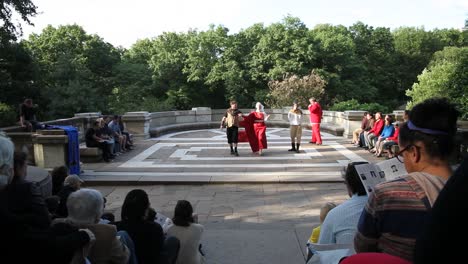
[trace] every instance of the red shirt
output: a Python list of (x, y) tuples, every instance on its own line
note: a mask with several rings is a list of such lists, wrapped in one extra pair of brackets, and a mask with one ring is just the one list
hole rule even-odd
[(399, 127), (396, 127), (393, 135), (387, 138), (387, 140), (390, 140), (395, 142), (398, 143)]
[(373, 133), (374, 135), (378, 137), (382, 131), (383, 129), (384, 123), (383, 119), (380, 119), (375, 121), (374, 126), (369, 132), (369, 133)]
[(309, 105), (308, 110), (309, 108), (310, 116), (310, 122), (313, 123), (321, 123), (322, 116), (323, 112), (321, 107), (319, 103), (316, 102), (316, 103)]

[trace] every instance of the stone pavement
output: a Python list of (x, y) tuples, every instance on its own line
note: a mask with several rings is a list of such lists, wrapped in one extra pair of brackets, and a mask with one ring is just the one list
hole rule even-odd
[(310, 235), (312, 228), (319, 224), (319, 213), (321, 205), (328, 201), (341, 202), (348, 198), (346, 190), (341, 178), (341, 171), (350, 160), (367, 160), (371, 162), (380, 161), (363, 150), (355, 148), (349, 144), (349, 140), (323, 133), (323, 146), (309, 144), (310, 131), (305, 130), (301, 154), (287, 152), (290, 147), (288, 129), (276, 128), (269, 128), (267, 133), (269, 147), (264, 156), (258, 157), (251, 154), (247, 143), (241, 143), (239, 150), (241, 157), (232, 157), (226, 145), (224, 132), (217, 129), (180, 132), (138, 142), (135, 150), (120, 156), (112, 163), (83, 164), (85, 172), (81, 175), (86, 181), (84, 186), (100, 190), (107, 199), (106, 210), (114, 213), (119, 221), (121, 207), (126, 194), (131, 190), (137, 188), (144, 189), (149, 195), (152, 207), (158, 212), (170, 217), (178, 199), (185, 199), (190, 201), (199, 217), (199, 221), (205, 228), (202, 241), (208, 264), (262, 264), (305, 263), (305, 243)]
[(113, 163), (96, 163), (84, 164), (83, 179), (97, 183), (116, 182), (127, 184), (141, 184), (154, 182), (175, 183), (181, 182), (202, 183), (257, 182), (269, 183), (288, 182), (341, 182), (341, 172), (349, 161), (367, 160), (372, 161), (373, 157), (363, 150), (357, 150), (349, 144), (349, 140), (331, 135), (326, 133), (322, 133), (323, 145), (319, 146), (308, 143), (311, 134), (310, 130), (304, 130), (300, 153), (286, 151), (291, 147), (288, 128), (269, 128), (267, 131), (268, 147), (263, 156), (257, 156), (252, 153), (248, 143), (239, 143), (239, 157), (231, 156), (226, 141), (225, 132), (218, 129), (212, 129), (178, 132), (138, 142), (137, 149), (118, 157)]

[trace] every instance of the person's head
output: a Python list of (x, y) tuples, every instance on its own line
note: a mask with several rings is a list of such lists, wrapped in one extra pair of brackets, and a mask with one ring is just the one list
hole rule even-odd
[(14, 155), (14, 176), (13, 181), (15, 182), (25, 180), (25, 179), (27, 175), (27, 155), (26, 153), (21, 151), (22, 152), (15, 152)]
[(375, 115), (375, 119), (378, 120), (382, 118), (382, 113), (380, 112), (376, 112)]
[(394, 123), (393, 121), (393, 125), (395, 129), (399, 129), (400, 125), (400, 122), (399, 121), (395, 121)]
[(312, 97), (310, 99), (309, 97), (309, 102), (312, 104), (316, 102), (316, 98)]
[(67, 176), (64, 181), (64, 186), (68, 186), (76, 190), (78, 190), (80, 189), (83, 182), (84, 182), (79, 176), (75, 174), (70, 174), (72, 175)]
[(363, 115), (363, 117), (367, 117), (368, 113), (369, 112), (364, 112)]
[(50, 214), (55, 214), (59, 206), (60, 202), (60, 197), (55, 195), (51, 196), (50, 196), (44, 199), (46, 206)]
[(356, 165), (367, 164), (369, 163), (365, 161), (356, 161), (358, 162), (353, 162), (349, 163), (344, 172), (344, 182), (348, 190), (348, 194), (351, 196), (355, 194), (359, 195), (357, 196), (367, 195), (365, 188), (355, 167)]
[(101, 217), (101, 219), (103, 219), (109, 221), (110, 223), (114, 223), (115, 221), (115, 215), (111, 212), (104, 212)]
[(403, 159), (406, 169), (409, 173), (418, 171), (428, 166), (447, 166), (449, 156), (453, 150), (455, 145), (454, 141), (457, 129), (457, 120), (459, 113), (455, 106), (449, 102), (446, 98), (432, 98), (424, 101), (414, 106), (409, 115), (409, 120), (400, 126), (399, 139), (399, 146), (400, 150), (398, 160)]
[(192, 206), (190, 202), (186, 200), (179, 200), (176, 205), (175, 208), (174, 212), (173, 223), (178, 226), (188, 226), (192, 223), (194, 222), (193, 215), (193, 210)]
[(119, 115), (114, 115), (113, 118), (114, 121), (118, 122), (119, 118)]
[(156, 211), (154, 208), (150, 207), (149, 209), (148, 207), (148, 210), (146, 218), (147, 221), (154, 222), (156, 219), (157, 212)]
[(99, 129), (100, 128), (101, 120), (100, 118), (98, 119), (97, 120), (93, 122), (93, 128), (95, 129)]
[(293, 109), (294, 110), (295, 110), (299, 109), (299, 105), (297, 101), (293, 101), (293, 107), (292, 105)]
[(149, 198), (147, 194), (144, 190), (140, 189), (134, 189), (129, 192), (126, 196), (123, 205), (122, 204), (121, 219), (124, 221), (142, 221), (146, 219), (147, 212), (150, 206)]
[(68, 218), (73, 222), (79, 224), (93, 224), (98, 223), (100, 219), (103, 212), (103, 199), (101, 194), (98, 190), (84, 188), (70, 194), (67, 200)]
[(68, 168), (65, 166), (59, 166), (52, 169), (51, 173), (53, 188), (53, 192), (55, 193), (63, 187), (65, 179), (68, 175)]
[(385, 118), (385, 125), (387, 126), (392, 124), (393, 123), (393, 119), (391, 115), (386, 115)]
[(407, 120), (408, 122), (410, 111), (410, 110), (404, 110), (403, 120), (406, 122)]
[(366, 116), (368, 120), (372, 119), (374, 116), (372, 112), (367, 112)]
[(230, 101), (231, 110), (232, 109), (237, 109), (238, 108), (237, 103), (235, 100), (234, 100)]
[(0, 188), (2, 188), (9, 184), (12, 180), (14, 175), (14, 145), (12, 141), (2, 133), (0, 131)]
[(24, 100), (24, 105), (26, 105), (28, 107), (33, 107), (33, 100), (29, 98), (28, 98)]
[(256, 111), (263, 112), (264, 110), (264, 106), (259, 102), (258, 101), (255, 105)]
[(327, 215), (331, 210), (337, 206), (335, 203), (331, 202), (327, 202), (321, 207), (320, 212), (320, 222), (323, 223)]

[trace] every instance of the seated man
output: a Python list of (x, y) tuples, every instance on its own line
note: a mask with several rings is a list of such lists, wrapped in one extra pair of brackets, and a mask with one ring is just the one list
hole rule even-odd
[(111, 149), (112, 144), (109, 144), (108, 141), (100, 137), (100, 131), (99, 133), (100, 126), (100, 122), (96, 120), (93, 124), (93, 127), (89, 128), (86, 132), (85, 136), (86, 146), (89, 147), (97, 147), (101, 149), (103, 153), (103, 160), (109, 163), (114, 156), (111, 153)]
[(23, 103), (20, 106), (20, 123), (21, 127), (26, 128), (28, 132), (29, 131), (33, 132), (43, 127), (43, 125), (36, 121), (36, 111), (37, 105), (34, 105), (32, 99), (25, 99)]

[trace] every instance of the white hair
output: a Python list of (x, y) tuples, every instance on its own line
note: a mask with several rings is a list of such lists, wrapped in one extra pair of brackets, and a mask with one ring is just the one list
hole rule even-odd
[(257, 102), (255, 106), (258, 112), (264, 112), (264, 106), (259, 102)]
[(104, 207), (104, 203), (103, 198), (100, 192), (96, 190), (92, 189), (88, 189), (84, 188), (70, 194), (67, 200), (68, 218), (73, 222), (77, 224), (93, 224), (97, 223), (102, 215)]
[(6, 185), (10, 183), (13, 177), (14, 152), (14, 145), (12, 141), (2, 133), (0, 131), (0, 187)]

